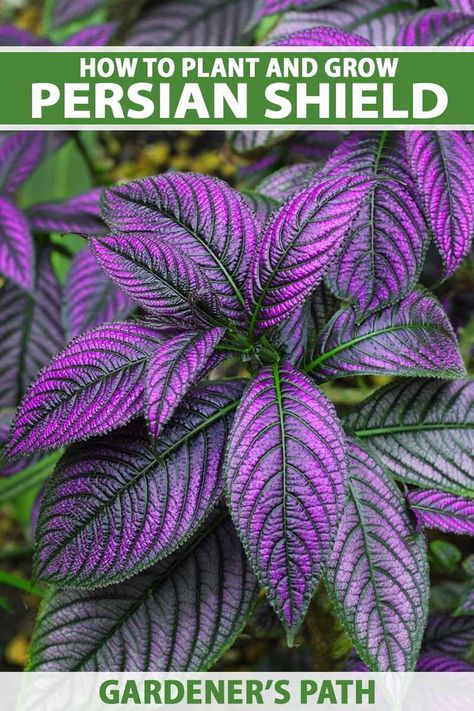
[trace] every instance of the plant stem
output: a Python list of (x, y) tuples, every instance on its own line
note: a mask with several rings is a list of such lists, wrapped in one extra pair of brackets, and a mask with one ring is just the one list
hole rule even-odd
[(37, 586), (31, 581), (24, 578), (4, 571), (0, 571), (0, 584), (6, 585), (13, 587), (29, 594), (41, 597), (45, 594), (45, 590), (41, 587)]
[(50, 33), (53, 13), (56, 0), (44, 0), (44, 5), (42, 17), (42, 24), (41, 28), (43, 36), (47, 36)]

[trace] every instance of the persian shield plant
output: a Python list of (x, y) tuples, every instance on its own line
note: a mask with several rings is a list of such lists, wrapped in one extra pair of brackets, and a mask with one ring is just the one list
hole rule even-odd
[[(220, 180), (191, 173), (170, 173), (106, 190), (101, 205), (108, 232), (89, 237), (90, 249), (103, 272), (138, 310), (129, 321), (99, 325), (74, 338), (34, 380), (17, 412), (7, 451), (12, 458), (70, 445), (47, 485), (36, 533), (36, 576), (51, 585), (40, 613), (31, 649), (30, 669), (73, 670), (113, 669), (168, 670), (207, 668), (230, 646), (244, 626), (262, 589), (294, 644), (317, 586), (323, 583), (358, 654), (371, 670), (408, 670), (416, 668), (428, 616), (429, 580), (424, 526), (472, 532), (474, 514), (472, 452), (474, 384), (467, 379), (454, 331), (439, 301), (417, 284), (429, 233), (416, 191), (423, 193), (427, 171), (440, 167), (428, 155), (443, 146), (415, 134), (407, 144), (412, 161), (422, 165), (416, 186), (402, 137), (352, 135), (332, 156), (322, 173), (307, 172), (304, 185), (295, 191), (285, 189), (283, 176), (266, 180), (266, 196), (246, 198)], [(326, 393), (329, 380), (367, 374), (398, 376), (341, 420)], [(467, 248), (454, 240), (448, 204), (425, 193), (427, 208), (447, 274), (452, 271)], [(240, 362), (243, 378), (220, 377), (228, 360)], [(327, 287), (347, 304), (328, 298)], [(249, 202), (269, 219), (257, 217)]]

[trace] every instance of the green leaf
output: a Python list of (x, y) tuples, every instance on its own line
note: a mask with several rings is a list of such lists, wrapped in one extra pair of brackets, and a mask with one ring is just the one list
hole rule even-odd
[(43, 458), (16, 474), (7, 478), (0, 479), (0, 505), (13, 501), (17, 499), (33, 489), (39, 488), (47, 479), (52, 473), (56, 464), (62, 455), (62, 451), (57, 451), (50, 455)]

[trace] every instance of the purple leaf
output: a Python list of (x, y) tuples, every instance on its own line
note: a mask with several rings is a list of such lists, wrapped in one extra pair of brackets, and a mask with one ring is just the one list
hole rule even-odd
[(457, 268), (470, 249), (474, 232), (474, 157), (462, 134), (458, 132), (415, 131), (407, 133), (407, 146), (413, 172), (424, 204), (427, 217), (437, 246), (443, 260), (445, 277), (449, 277)]
[(421, 525), (427, 528), (433, 528), (441, 531), (467, 535), (474, 535), (474, 499), (465, 499), (436, 490), (426, 490), (412, 491), (407, 494), (407, 501), (417, 520)]
[(425, 541), (422, 535), (414, 536), (415, 531), (402, 494), (377, 462), (354, 441), (349, 450), (348, 498), (326, 572), (327, 589), (348, 635), (352, 640), (359, 655), (372, 671), (409, 671), (415, 668), (422, 639), (427, 616), (429, 598), (429, 576)]
[(73, 258), (65, 286), (65, 295), (64, 314), (69, 337), (75, 337), (94, 326), (107, 322), (125, 319), (135, 308), (134, 302), (130, 299), (111, 282), (99, 267), (90, 249), (86, 248), (77, 254)]
[(220, 180), (199, 174), (172, 173), (133, 182), (107, 191), (104, 200), (104, 217), (113, 231), (126, 232), (150, 231), (154, 233), (153, 239), (174, 248), (178, 247), (204, 272), (218, 296), (220, 308), (225, 315), (236, 320), (243, 320), (244, 302), (242, 292), (246, 281), (250, 260), (255, 251), (260, 225), (240, 194)]
[(0, 24), (0, 46), (38, 46), (52, 44), (45, 38), (36, 36), (27, 31), (10, 25)]
[(165, 4), (152, 8), (142, 14), (139, 20), (135, 22), (127, 38), (126, 44), (132, 46), (228, 46), (241, 44), (242, 37), (251, 18), (255, 4), (254, 0), (196, 0), (173, 0)]
[(104, 46), (108, 44), (117, 30), (117, 23), (106, 23), (103, 24), (86, 27), (73, 34), (64, 42), (64, 46)]
[(216, 346), (221, 340), (225, 332), (225, 328), (215, 328), (205, 332), (187, 332), (176, 336), (164, 342), (156, 351), (151, 358), (147, 368), (145, 386), (146, 412), (149, 429), (152, 437), (157, 439), (188, 391), (203, 375), (209, 367), (209, 362)]
[(405, 482), (427, 488), (436, 488), (455, 494), (471, 496), (474, 485), (474, 382), (467, 380), (448, 382), (433, 380), (417, 380), (400, 383), (391, 383), (361, 404), (357, 410), (346, 417), (344, 423), (346, 429), (364, 440), (387, 468), (398, 478)]
[(73, 340), (40, 374), (30, 387), (17, 413), (7, 454), (12, 457), (35, 452), (39, 449), (51, 449), (99, 434), (124, 425), (143, 410), (144, 376), (146, 365), (150, 356), (163, 340), (154, 329), (131, 323), (118, 323), (100, 326)]
[(267, 149), (272, 146), (281, 142), (291, 135), (291, 131), (273, 130), (250, 130), (245, 130), (229, 131), (227, 136), (230, 147), (236, 153), (245, 155), (263, 149)]
[(300, 10), (308, 7), (312, 9), (319, 6), (329, 5), (338, 1), (339, 0), (261, 0), (260, 5), (256, 14), (257, 18), (259, 18), (287, 11), (291, 9), (295, 9)]
[(209, 280), (201, 269), (177, 247), (172, 247), (167, 243), (160, 243), (152, 234), (138, 235), (127, 234), (115, 236), (95, 237), (90, 240), (93, 253), (99, 265), (124, 294), (160, 319), (163, 325), (183, 327), (190, 327), (197, 324), (207, 324), (217, 313), (216, 296)]
[(128, 582), (88, 593), (60, 590), (49, 595), (41, 610), (30, 652), (30, 670), (81, 671), (156, 671), (204, 670), (211, 666), (233, 642), (243, 627), (253, 607), (256, 593), (255, 581), (228, 516), (217, 515), (197, 537), (175, 554)]
[(426, 653), (421, 656), (417, 666), (417, 672), (474, 672), (474, 667), (464, 661), (445, 655), (433, 652), (434, 653)]
[(417, 4), (416, 0), (411, 0), (401, 3), (397, 0), (340, 0), (325, 7), (311, 11), (285, 13), (271, 36), (276, 39), (288, 34), (302, 30), (310, 29), (318, 25), (329, 25), (344, 31), (353, 32), (361, 36), (374, 45), (392, 45), (401, 24), (410, 17)]
[(354, 133), (338, 148), (326, 164), (325, 173), (331, 177), (352, 173), (374, 178), (369, 202), (365, 205), (351, 229), (344, 247), (328, 273), (328, 285), (337, 296), (353, 303), (358, 318), (367, 316), (372, 312), (398, 301), (414, 287), (420, 274), (428, 241), (428, 232), (422, 212), (419, 208), (415, 185), (410, 172), (403, 134), (386, 132), (365, 134)]
[(270, 44), (284, 46), (337, 46), (335, 47), (344, 46), (373, 46), (370, 41), (356, 34), (349, 33), (333, 27), (320, 26), (316, 27), (305, 28), (284, 36), (279, 36), (277, 40)]
[(260, 330), (276, 324), (288, 317), (311, 293), (322, 279), (331, 262), (341, 247), (342, 243), (364, 202), (372, 184), (372, 180), (358, 176), (352, 176), (325, 180), (310, 186), (286, 202), (266, 226), (258, 252), (254, 261), (252, 275), (247, 288), (248, 309), (252, 314), (252, 328)]
[(0, 145), (0, 191), (7, 196), (12, 196), (30, 175), (43, 157), (45, 150), (45, 134), (37, 131), (22, 131), (14, 133), (7, 134)]
[(459, 40), (463, 44), (462, 38), (474, 29), (474, 19), (462, 13), (438, 9), (428, 9), (417, 13), (402, 26), (396, 40), (396, 44), (403, 46), (433, 46), (457, 44)]
[(180, 408), (154, 448), (150, 442), (144, 422), (134, 422), (120, 430), (73, 447), (60, 461), (48, 485), (37, 531), (36, 575), (48, 581), (63, 586), (89, 589), (124, 580), (169, 555), (189, 538), (207, 516), (223, 493), (223, 455), (233, 412), (243, 389), (243, 382), (235, 382), (206, 384), (194, 389)]
[(433, 651), (459, 658), (462, 657), (469, 652), (471, 646), (474, 642), (474, 617), (470, 616), (465, 616), (457, 617), (444, 613), (439, 613), (429, 616), (425, 635), (424, 648), (429, 651)]
[(64, 345), (64, 335), (61, 316), (62, 292), (51, 265), (49, 250), (45, 249), (41, 252), (38, 264), (38, 273), (34, 290), (31, 294), (27, 294), (13, 283), (8, 283), (0, 289), (0, 309), (3, 325), (0, 346), (0, 407), (16, 407), (30, 384), (37, 374)]
[(22, 212), (9, 200), (0, 196), (0, 274), (29, 292), (33, 286), (35, 255), (33, 241), (28, 222)]
[(7, 409), (0, 409), (0, 479), (10, 477), (26, 468), (28, 466), (29, 460), (25, 458), (15, 462), (4, 462), (2, 456), (2, 450), (6, 445), (9, 439), (11, 424), (13, 420), (15, 412), (14, 408)]
[(411, 293), (398, 303), (370, 316), (358, 325), (356, 312), (350, 308), (345, 308), (336, 313), (323, 332), (317, 345), (317, 356), (307, 368), (314, 371), (318, 378), (326, 379), (363, 374), (440, 377), (449, 378), (463, 377), (465, 372), (456, 337), (447, 317), (439, 302), (425, 291), (418, 290)]
[(288, 363), (263, 368), (246, 390), (236, 415), (228, 446), (226, 471), (228, 499), (233, 519), (253, 568), (265, 589), (269, 600), (286, 628), (290, 644), (298, 631), (320, 578), (322, 566), (327, 558), (343, 502), (346, 470), (345, 439), (333, 406), (307, 376), (297, 371)]
[(55, 29), (63, 26), (75, 21), (82, 19), (105, 4), (103, 0), (56, 0), (54, 7), (52, 18), (52, 27)]
[(266, 177), (257, 185), (256, 190), (260, 193), (267, 196), (280, 203), (282, 203), (290, 197), (306, 188), (310, 182), (315, 181), (317, 170), (317, 166), (306, 163), (302, 163), (282, 168)]
[(54, 202), (35, 204), (26, 211), (33, 231), (40, 232), (76, 233), (86, 235), (105, 234), (106, 229), (101, 217), (99, 201), (103, 188), (96, 188), (86, 193), (62, 202)]
[(447, 0), (448, 4), (455, 10), (458, 10), (466, 14), (474, 14), (474, 0)]

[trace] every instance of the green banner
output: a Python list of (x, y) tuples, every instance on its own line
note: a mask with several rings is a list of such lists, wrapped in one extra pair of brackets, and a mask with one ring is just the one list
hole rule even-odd
[(253, 128), (288, 129), (307, 127), (415, 127), (474, 128), (474, 94), (472, 87), (474, 72), (474, 50), (462, 51), (457, 48), (402, 50), (312, 48), (298, 49), (268, 47), (255, 49), (175, 51), (171, 49), (147, 50), (107, 48), (90, 50), (82, 48), (23, 48), (3, 48), (0, 52), (0, 73), (1, 83), (0, 124), (2, 129), (23, 127), (56, 128), (64, 126), (118, 128), (200, 127), (211, 129)]

